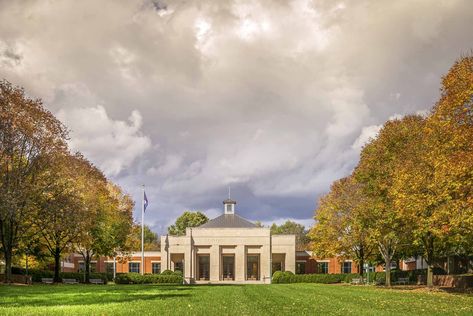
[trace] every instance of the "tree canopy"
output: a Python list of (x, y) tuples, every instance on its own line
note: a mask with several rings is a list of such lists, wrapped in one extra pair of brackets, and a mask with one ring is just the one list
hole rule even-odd
[(279, 226), (274, 222), (270, 228), (271, 234), (275, 235), (282, 234), (292, 234), (296, 235), (296, 248), (300, 250), (304, 249), (308, 244), (310, 240), (307, 234), (308, 232), (302, 224), (297, 223), (293, 221), (288, 220)]
[(209, 221), (208, 217), (200, 211), (185, 211), (181, 216), (177, 218), (175, 224), (168, 227), (168, 233), (171, 235), (185, 235), (186, 228), (191, 227), (197, 227)]

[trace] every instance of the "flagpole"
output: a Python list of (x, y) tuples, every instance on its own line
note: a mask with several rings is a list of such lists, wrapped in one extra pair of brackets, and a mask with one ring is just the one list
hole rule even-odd
[(145, 192), (144, 186), (143, 184), (142, 193), (142, 200), (141, 207), (142, 205), (141, 212), (141, 266), (142, 266), (141, 270), (141, 274), (144, 275), (145, 266), (144, 263), (144, 206), (145, 202), (144, 198)]

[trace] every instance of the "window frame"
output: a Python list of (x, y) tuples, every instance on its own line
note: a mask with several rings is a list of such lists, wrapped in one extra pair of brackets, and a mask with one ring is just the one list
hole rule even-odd
[[(141, 262), (132, 261), (134, 262), (129, 262), (128, 265), (128, 272), (131, 273), (140, 273), (141, 269)], [(138, 271), (131, 271), (133, 270), (137, 270), (134, 268), (132, 269), (132, 265), (137, 265), (138, 269)]]

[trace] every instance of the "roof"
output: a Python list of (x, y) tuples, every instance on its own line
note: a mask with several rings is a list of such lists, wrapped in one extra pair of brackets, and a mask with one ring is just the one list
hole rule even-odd
[(223, 204), (236, 204), (236, 201), (233, 200), (229, 198), (225, 200), (224, 199)]
[(258, 227), (253, 223), (235, 214), (224, 214), (217, 217), (198, 227), (199, 228), (253, 228)]

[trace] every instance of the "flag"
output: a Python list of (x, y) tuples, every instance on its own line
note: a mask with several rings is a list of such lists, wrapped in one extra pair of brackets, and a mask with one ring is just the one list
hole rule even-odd
[(148, 201), (145, 191), (144, 194), (144, 210), (145, 212), (148, 205)]

